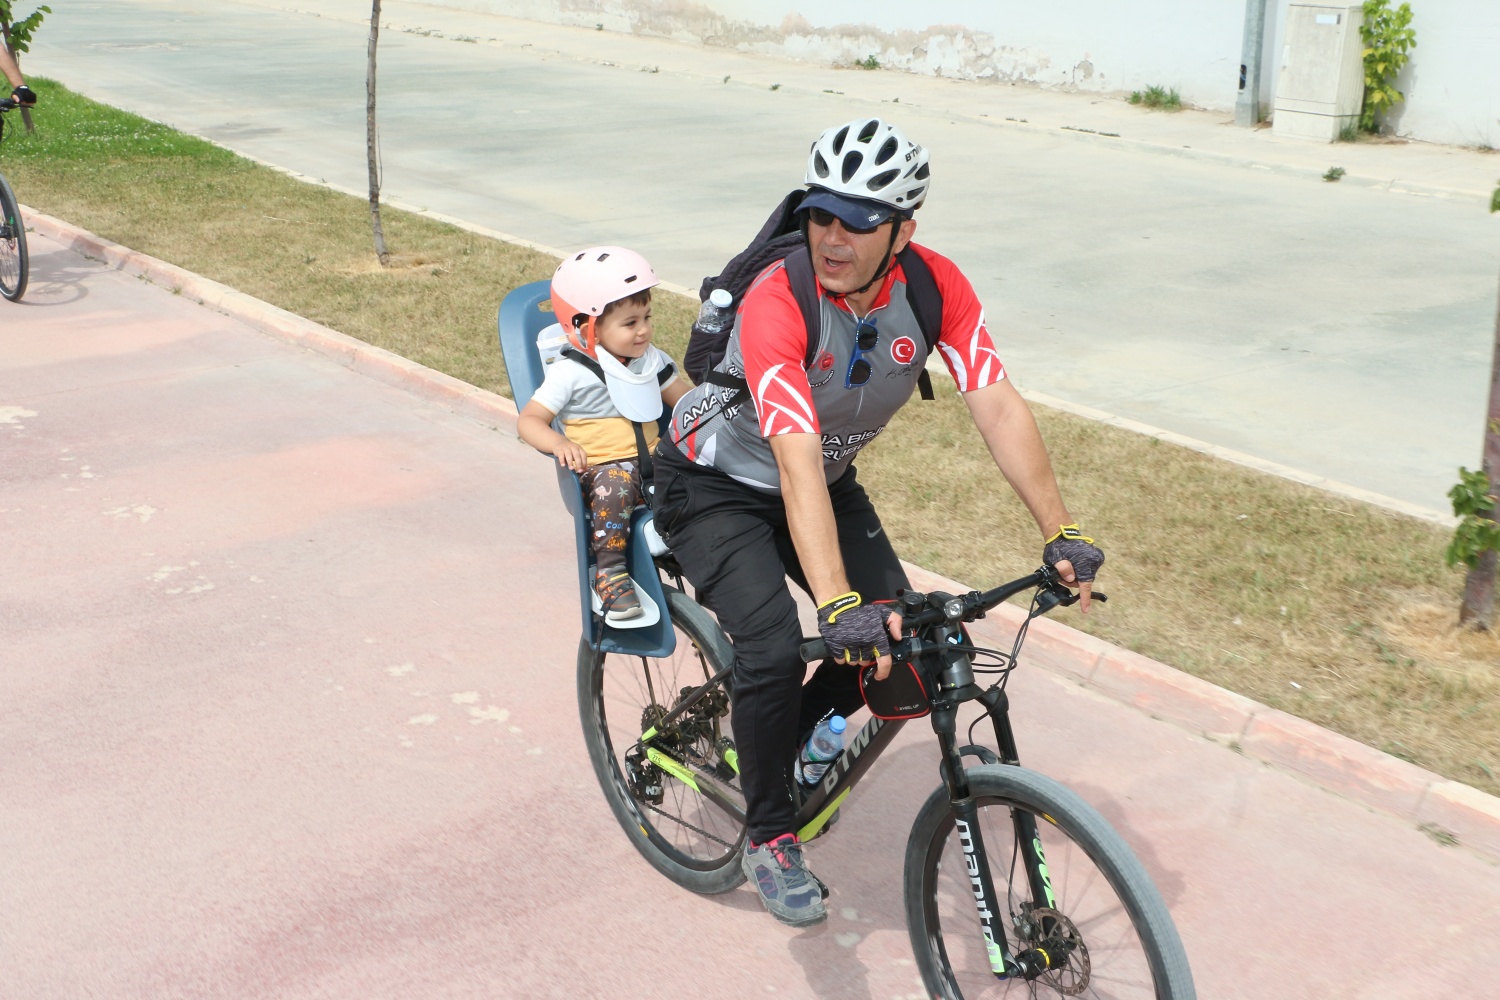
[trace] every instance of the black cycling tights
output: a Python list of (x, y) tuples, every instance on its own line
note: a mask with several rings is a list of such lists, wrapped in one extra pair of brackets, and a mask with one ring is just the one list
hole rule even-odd
[[(806, 667), (797, 652), (803, 633), (786, 578), (807, 589), (780, 497), (755, 491), (716, 471), (694, 466), (669, 443), (660, 445), (655, 466), (657, 522), (702, 603), (713, 612), (735, 646), (732, 719), (751, 840), (759, 844), (793, 830), (795, 810), (791, 794), (792, 764), (800, 740), (830, 708), (846, 716), (863, 705), (858, 686), (858, 667), (824, 661), (804, 687)], [(829, 488), (848, 582), (867, 601), (894, 598), (898, 589), (909, 587), (905, 573), (852, 466)]]

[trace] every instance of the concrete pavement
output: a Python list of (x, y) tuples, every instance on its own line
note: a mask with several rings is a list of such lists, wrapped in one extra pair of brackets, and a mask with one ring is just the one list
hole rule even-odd
[[(215, 997), (917, 997), (900, 907), (899, 874), (907, 824), (937, 778), (923, 726), (911, 726), (849, 802), (838, 831), (811, 848), (812, 863), (835, 890), (829, 924), (795, 933), (766, 918), (748, 891), (698, 898), (667, 885), (636, 857), (589, 775), (573, 706), (571, 545), (548, 463), (487, 422), (476, 421), (70, 252), (36, 233), (29, 299), (0, 313), (0, 686), (0, 793), (1, 997)], [(1028, 763), (1069, 783), (1105, 813), (1139, 851), (1174, 911), (1205, 998), (1401, 998), (1481, 992), (1500, 941), (1500, 869), (1462, 848), (1442, 847), (1406, 821), (1371, 810), (1076, 682), (1091, 666), (1066, 645), (1034, 641), (1036, 656), (1012, 681), (1019, 737)]]
[[(691, 287), (745, 243), (774, 201), (799, 180), (807, 143), (825, 125), (862, 114), (888, 114), (934, 150), (935, 192), (921, 215), (921, 239), (957, 258), (979, 287), (1011, 373), (1024, 388), (1441, 513), (1458, 465), (1478, 462), (1500, 255), (1483, 202), (1500, 172), (1500, 160), (1476, 151), (1412, 144), (1315, 146), (1231, 127), (1211, 113), (1152, 114), (1115, 100), (779, 62), (747, 54), (464, 13), (438, 6), (389, 2), (381, 48), (382, 128), (387, 196), (555, 247), (622, 241), (644, 250), (668, 279)], [(27, 64), (92, 96), (166, 121), (311, 177), (358, 190), (364, 183), (363, 84), (367, 5), (356, 0), (217, 2), (202, 0), (84, 0), (52, 14)], [(1318, 178), (1336, 164), (1349, 172), (1337, 185)]]

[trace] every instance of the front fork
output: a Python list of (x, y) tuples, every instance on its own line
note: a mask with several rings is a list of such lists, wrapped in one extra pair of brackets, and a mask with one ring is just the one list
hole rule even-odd
[[(996, 893), (979, 819), (978, 806), (971, 795), (956, 737), (956, 705), (933, 708), (932, 723), (940, 742), (943, 759), (943, 775), (955, 816), (955, 828), (964, 857), (965, 873), (974, 897), (982, 937), (992, 972), (997, 978), (1033, 980), (1067, 959), (1053, 950), (1029, 948), (1012, 955), (1007, 942), (1004, 917), (1009, 909)], [(1020, 862), (1026, 871), (1033, 907), (1052, 909), (1055, 903), (1035, 819), (1029, 812), (1011, 810)], [(992, 689), (978, 696), (988, 709), (994, 724), (1003, 764), (1018, 765), (1014, 738), (1008, 718), (1005, 692)]]

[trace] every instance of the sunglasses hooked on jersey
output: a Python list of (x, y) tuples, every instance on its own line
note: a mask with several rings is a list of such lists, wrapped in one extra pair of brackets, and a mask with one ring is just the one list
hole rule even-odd
[(861, 319), (856, 327), (854, 344), (850, 364), (846, 373), (845, 389), (863, 386), (869, 381), (872, 371), (872, 364), (863, 356), (873, 351), (879, 341), (879, 334), (873, 319)]
[(875, 232), (884, 222), (878, 223), (867, 228), (855, 227), (832, 213), (820, 208), (813, 208), (808, 210), (811, 221), (821, 227), (830, 226), (837, 217), (846, 232), (857, 235), (867, 235)]

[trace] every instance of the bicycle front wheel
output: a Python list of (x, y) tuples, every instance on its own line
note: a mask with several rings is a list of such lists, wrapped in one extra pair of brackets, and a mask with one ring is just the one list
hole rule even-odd
[(29, 275), (29, 263), (24, 226), (16, 197), (4, 177), (0, 174), (0, 296), (11, 301), (18, 301), (25, 292)]
[[(989, 765), (967, 770), (995, 895), (1006, 912), (1001, 917), (1009, 954), (1046, 952), (1054, 966), (1031, 980), (996, 976), (980, 927), (972, 878), (947, 789), (939, 788), (921, 810), (908, 841), (905, 870), (905, 901), (915, 958), (930, 994), (941, 998), (1016, 998), (1078, 996), (1116, 1000), (1193, 1000), (1196, 995), (1185, 952), (1165, 904), (1138, 859), (1101, 815), (1074, 793), (1048, 777), (1015, 766)], [(1043, 857), (1039, 880), (1028, 877), (1028, 857)], [(1041, 899), (1035, 898), (1032, 885), (1045, 885)]]
[(688, 890), (708, 894), (730, 891), (745, 881), (739, 864), (746, 829), (742, 819), (725, 810), (705, 789), (736, 804), (744, 812), (729, 721), (730, 702), (728, 686), (721, 683), (669, 726), (659, 725), (677, 703), (732, 663), (732, 646), (710, 614), (680, 591), (666, 588), (667, 606), (678, 635), (673, 655), (659, 658), (600, 653), (581, 641), (578, 665), (578, 697), (584, 735), (594, 769), (611, 808), (640, 853), (659, 871)]

